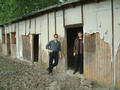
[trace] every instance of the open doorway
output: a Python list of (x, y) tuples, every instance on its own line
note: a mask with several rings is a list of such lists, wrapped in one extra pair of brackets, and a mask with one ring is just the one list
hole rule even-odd
[(73, 28), (68, 28), (66, 29), (67, 39), (67, 59), (68, 69), (70, 69), (74, 70), (75, 64), (74, 56), (73, 55), (73, 51), (74, 41), (77, 37), (77, 34), (79, 31), (83, 33), (83, 27), (77, 27)]
[(10, 34), (7, 34), (7, 50), (9, 57), (11, 55), (10, 42)]
[(33, 56), (34, 62), (38, 62), (39, 49), (39, 35), (33, 35)]

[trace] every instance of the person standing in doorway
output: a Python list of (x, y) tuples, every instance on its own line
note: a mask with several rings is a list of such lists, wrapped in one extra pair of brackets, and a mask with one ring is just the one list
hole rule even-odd
[[(51, 40), (46, 46), (47, 51), (48, 49), (49, 55), (49, 66), (47, 70), (49, 71), (49, 74), (52, 73), (54, 67), (58, 65), (59, 55), (60, 50), (61, 52), (61, 44), (59, 40), (58, 42), (58, 34), (54, 34), (54, 40)], [(60, 57), (61, 59), (61, 55), (60, 53)], [(54, 59), (54, 64), (53, 62)]]
[(78, 36), (74, 41), (73, 55), (74, 57), (75, 55), (75, 69), (73, 73), (74, 75), (78, 70), (80, 66), (80, 74), (83, 74), (83, 42), (82, 33), (80, 32), (78, 32)]

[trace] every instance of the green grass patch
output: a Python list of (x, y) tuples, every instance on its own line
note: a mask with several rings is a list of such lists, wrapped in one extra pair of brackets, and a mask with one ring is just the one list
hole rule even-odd
[(3, 66), (2, 69), (3, 72), (8, 71), (15, 71), (17, 69), (13, 66), (9, 65), (7, 66)]
[(93, 84), (93, 88), (100, 88), (105, 87), (101, 84), (96, 82)]
[(120, 89), (119, 89), (116, 87), (114, 87), (114, 90), (120, 90)]

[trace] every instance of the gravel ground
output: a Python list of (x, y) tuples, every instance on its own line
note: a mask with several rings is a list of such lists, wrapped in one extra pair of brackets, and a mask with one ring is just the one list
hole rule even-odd
[(0, 90), (115, 90), (108, 87), (106, 87), (95, 82), (96, 81), (91, 81), (87, 79), (82, 75), (81, 75), (78, 73), (74, 75), (73, 75), (71, 70), (69, 70), (66, 72), (59, 72), (56, 70), (54, 70), (53, 74), (51, 74), (49, 75), (47, 71), (45, 69), (41, 69), (32, 65), (28, 65), (27, 63), (19, 62), (18, 63), (17, 59), (13, 59), (9, 57), (0, 56)]

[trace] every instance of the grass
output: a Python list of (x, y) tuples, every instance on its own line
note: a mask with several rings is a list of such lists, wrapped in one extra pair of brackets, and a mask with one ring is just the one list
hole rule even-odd
[(2, 71), (4, 72), (9, 71), (15, 71), (17, 69), (13, 66), (10, 65), (2, 67)]
[[(16, 69), (13, 65), (5, 64), (7, 65), (3, 64), (0, 63), (1, 68), (2, 72), (12, 71), (16, 71)], [(0, 77), (0, 90), (13, 90), (11, 88), (7, 88), (2, 85), (3, 80), (2, 82), (1, 79), (1, 75)]]
[(93, 84), (93, 88), (102, 88), (104, 86), (100, 84), (96, 82), (96, 83)]
[[(105, 87), (105, 86), (99, 83), (95, 82), (93, 85), (93, 88), (101, 88)], [(116, 88), (118, 87), (113, 87), (113, 90), (120, 90), (120, 89)], [(107, 86), (106, 85), (106, 87), (107, 87)]]
[(120, 89), (119, 89), (116, 87), (114, 87), (114, 90), (120, 90)]

